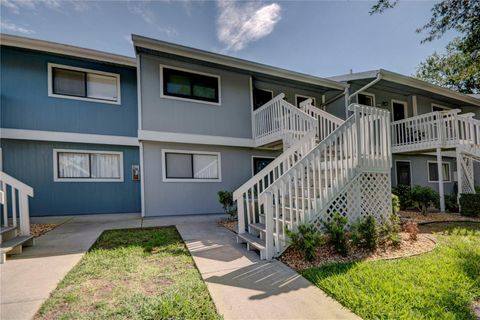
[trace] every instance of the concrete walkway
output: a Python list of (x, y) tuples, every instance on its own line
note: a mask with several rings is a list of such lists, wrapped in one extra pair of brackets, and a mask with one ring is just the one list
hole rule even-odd
[(194, 216), (151, 218), (141, 219), (138, 214), (109, 215), (33, 218), (31, 223), (62, 223), (59, 227), (36, 239), (35, 246), (26, 248), (21, 255), (8, 258), (6, 263), (0, 266), (0, 319), (31, 319), (63, 278), (80, 260), (102, 232), (109, 229), (150, 227), (157, 226), (176, 225), (187, 245), (205, 281), (218, 310), (227, 319), (355, 319), (355, 316), (302, 277), (278, 261), (270, 262), (260, 261), (255, 253), (249, 252), (241, 245), (236, 244), (234, 234), (215, 223), (221, 216)]
[(218, 310), (227, 319), (360, 319), (342, 306), (304, 278), (282, 263), (276, 260), (269, 262), (259, 260), (258, 254), (246, 251), (246, 246), (236, 243), (235, 234), (216, 224), (208, 223), (196, 223), (192, 224), (182, 224), (177, 226), (206, 284)]

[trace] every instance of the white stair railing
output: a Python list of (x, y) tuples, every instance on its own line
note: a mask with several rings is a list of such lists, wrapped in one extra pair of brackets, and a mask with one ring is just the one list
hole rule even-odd
[[(351, 218), (369, 214), (379, 218), (390, 213), (391, 209), (390, 194), (390, 173), (391, 161), (389, 112), (381, 109), (358, 105), (354, 105), (349, 108), (354, 111), (353, 115), (286, 172), (263, 191), (258, 205), (264, 207), (265, 235), (265, 251), (264, 256), (269, 259), (280, 254), (286, 247), (286, 241), (285, 228), (294, 229), (300, 224), (306, 222), (314, 222), (318, 226), (320, 220), (328, 220), (332, 217), (327, 215), (327, 210), (333, 202), (345, 202), (342, 214)], [(356, 193), (342, 194), (345, 189), (355, 178), (364, 173), (370, 173), (367, 177), (360, 177), (356, 184)], [(366, 195), (378, 203), (375, 207), (364, 203), (362, 199)], [(375, 174), (383, 175), (380, 179)], [(348, 197), (352, 198), (347, 202)]]
[(315, 119), (283, 99), (285, 95), (284, 96), (283, 92), (253, 112), (253, 137), (256, 146), (260, 146), (277, 141), (284, 141), (284, 151), (308, 133), (316, 129), (317, 124)]
[(318, 141), (324, 140), (328, 135), (339, 127), (339, 126), (345, 121), (323, 110), (312, 105), (312, 99), (308, 99), (299, 104), (300, 109), (315, 118), (316, 118), (318, 123), (317, 128), (317, 135)]
[(29, 206), (29, 197), (33, 197), (33, 188), (14, 178), (4, 172), (0, 171), (0, 203), (2, 206), (2, 227), (14, 227), (19, 228), (19, 234), (25, 236), (30, 235)]

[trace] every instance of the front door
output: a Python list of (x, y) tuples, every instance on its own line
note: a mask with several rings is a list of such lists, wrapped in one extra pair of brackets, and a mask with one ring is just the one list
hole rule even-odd
[(405, 119), (407, 117), (406, 112), (406, 105), (403, 103), (396, 102), (392, 102), (393, 116), (393, 121), (396, 121)]
[(410, 162), (408, 161), (396, 161), (396, 169), (397, 185), (405, 185), (410, 186), (411, 184), (411, 177)]

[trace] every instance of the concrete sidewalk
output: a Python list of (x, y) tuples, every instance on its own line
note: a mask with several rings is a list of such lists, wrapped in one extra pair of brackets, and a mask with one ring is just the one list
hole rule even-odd
[(235, 234), (216, 224), (209, 223), (179, 224), (177, 228), (185, 241), (204, 280), (219, 312), (226, 319), (360, 319), (294, 271), (282, 263), (276, 260), (269, 262), (259, 260), (259, 256), (253, 252), (247, 252), (245, 246), (237, 244), (235, 240)]
[(209, 221), (212, 225), (219, 219), (219, 215), (151, 218), (141, 219), (140, 214), (111, 214), (107, 215), (93, 215), (31, 218), (32, 223), (55, 223), (61, 225), (44, 235), (35, 239), (35, 245), (24, 249), (23, 253), (19, 255), (8, 257), (5, 264), (0, 265), (0, 320), (31, 319), (58, 284), (64, 277), (80, 260), (104, 230), (113, 229), (147, 227), (173, 225), (184, 223), (199, 223)]

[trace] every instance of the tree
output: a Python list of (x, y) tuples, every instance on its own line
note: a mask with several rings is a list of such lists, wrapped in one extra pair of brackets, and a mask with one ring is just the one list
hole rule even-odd
[[(480, 93), (480, 0), (444, 0), (435, 4), (431, 10), (432, 16), (428, 22), (416, 30), (417, 33), (428, 32), (422, 43), (429, 42), (442, 37), (447, 30), (456, 30), (460, 35), (448, 44), (445, 54), (434, 53), (419, 65), (416, 76), (423, 80), (442, 86), (465, 93)], [(371, 9), (370, 14), (381, 13), (396, 6), (399, 0), (379, 0)]]

